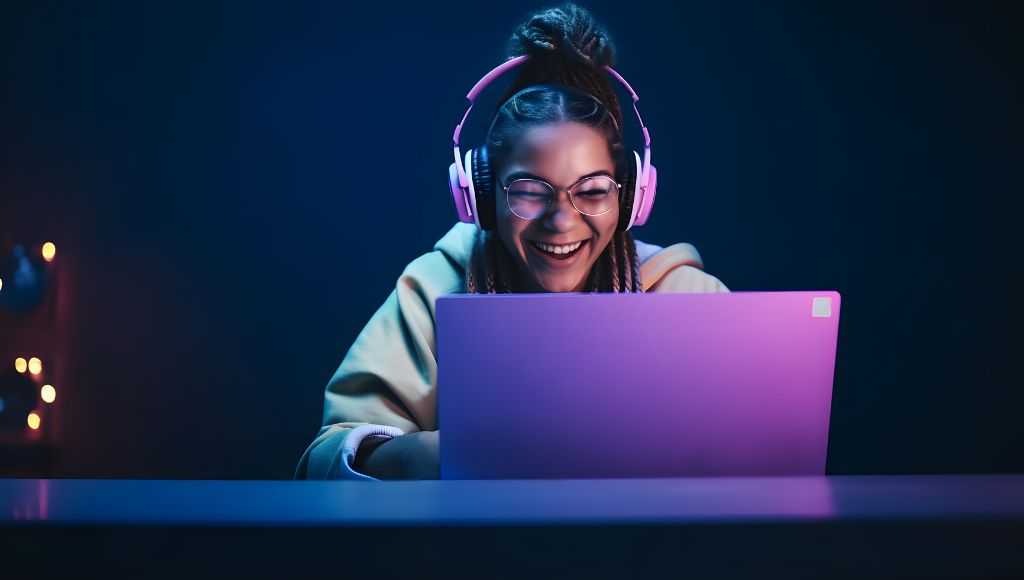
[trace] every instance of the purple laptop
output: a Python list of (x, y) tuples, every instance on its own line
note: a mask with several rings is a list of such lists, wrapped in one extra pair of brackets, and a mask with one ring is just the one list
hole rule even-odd
[(730, 293), (450, 295), (437, 299), (438, 403), (442, 479), (824, 475), (841, 296), (833, 291), (812, 292), (734, 292)]

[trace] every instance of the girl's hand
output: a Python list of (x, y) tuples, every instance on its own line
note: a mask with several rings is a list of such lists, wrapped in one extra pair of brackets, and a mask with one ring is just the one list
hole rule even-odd
[[(367, 440), (361, 443), (354, 469), (358, 471), (379, 479), (439, 479), (439, 430), (437, 431), (418, 431), (390, 439), (380, 443)], [(364, 453), (363, 445), (373, 446)]]

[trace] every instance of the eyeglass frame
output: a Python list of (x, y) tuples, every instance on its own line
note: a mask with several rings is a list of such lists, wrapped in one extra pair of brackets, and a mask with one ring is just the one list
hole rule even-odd
[[(553, 206), (556, 198), (559, 191), (565, 191), (569, 198), (570, 204), (579, 214), (588, 217), (598, 217), (606, 214), (612, 210), (615, 206), (610, 207), (606, 210), (598, 214), (588, 214), (581, 211), (574, 203), (574, 196), (569, 190), (574, 188), (587, 180), (602, 178), (609, 180), (616, 186), (616, 203), (621, 196), (622, 184), (618, 183), (611, 177), (607, 175), (593, 175), (584, 177), (571, 184), (566, 188), (558, 188), (546, 181), (541, 179), (529, 178), (519, 178), (514, 180), (506, 186), (502, 184), (500, 178), (498, 181), (505, 193), (507, 207), (516, 217), (526, 220), (532, 220), (539, 219), (546, 214), (549, 209)], [(522, 181), (529, 181), (543, 183), (554, 193), (546, 207), (539, 215), (533, 218), (526, 218), (519, 215), (512, 209), (508, 193), (509, 188), (516, 183)]]

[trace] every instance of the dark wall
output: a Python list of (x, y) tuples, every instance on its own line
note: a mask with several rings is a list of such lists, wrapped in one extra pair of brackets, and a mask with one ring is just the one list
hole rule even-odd
[[(61, 458), (54, 475), (68, 477), (286, 478), (319, 426), (323, 388), (361, 327), (388, 294), (405, 263), (429, 249), (455, 220), (445, 184), (452, 132), (473, 82), (501, 61), (507, 36), (528, 12), (549, 2), (461, 2), (401, 8), (379, 3), (311, 3), (287, 7), (270, 3), (60, 5), (34, 2), (6, 8), (0, 28), (0, 228), (55, 241), (73, 293), (67, 385), (61, 389)], [(653, 219), (636, 237), (654, 243), (694, 242), (709, 270), (735, 290), (837, 289), (844, 296), (829, 459), (831, 473), (1024, 472), (1021, 378), (1022, 210), (1024, 143), (1024, 18), (1017, 2), (806, 2), (644, 3), (582, 2), (609, 26), (620, 52), (619, 70), (640, 94), (661, 183)], [(464, 143), (477, 144), (499, 88), (491, 88), (464, 134)]]

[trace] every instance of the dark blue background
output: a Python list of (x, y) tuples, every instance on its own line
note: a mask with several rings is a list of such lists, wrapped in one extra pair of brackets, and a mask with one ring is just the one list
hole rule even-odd
[[(323, 388), (359, 330), (387, 295), (405, 264), (430, 248), (455, 220), (445, 183), (452, 131), (465, 108), (465, 92), (502, 59), (507, 37), (526, 14), (551, 2), (453, 2), (401, 7), (386, 3), (110, 3), (99, 6), (32, 2), (6, 8), (0, 28), (0, 230), (55, 242), (74, 291), (68, 384), (61, 389), (61, 460), (54, 475), (72, 477), (287, 478), (319, 426)], [(1024, 187), (1024, 18), (1017, 2), (791, 2), (641, 3), (581, 2), (609, 27), (620, 54), (618, 69), (638, 92), (661, 180), (653, 219), (636, 237), (663, 245), (688, 240), (702, 252), (708, 270), (735, 290), (837, 289), (844, 296), (829, 459), (831, 473), (1024, 472), (1024, 423), (1021, 418), (1022, 191)], [(464, 143), (477, 144), (499, 88), (491, 87), (464, 134)]]

